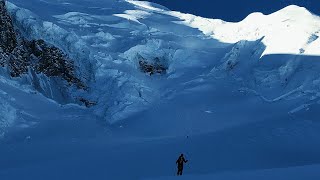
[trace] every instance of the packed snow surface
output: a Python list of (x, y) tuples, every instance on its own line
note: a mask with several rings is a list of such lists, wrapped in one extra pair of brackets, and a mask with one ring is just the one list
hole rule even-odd
[[(320, 103), (320, 19), (303, 7), (291, 6), (269, 15), (254, 12), (238, 24), (171, 11), (159, 5), (143, 1), (103, 0), (90, 1), (86, 0), (9, 0), (7, 6), (17, 28), (28, 38), (41, 38), (59, 47), (74, 59), (82, 76), (86, 77), (89, 88), (85, 98), (98, 102), (96, 106), (87, 108), (74, 104), (58, 104), (56, 99), (47, 97), (36, 91), (33, 86), (7, 76), (5, 71), (1, 71), (0, 88), (0, 179), (11, 180), (20, 179), (45, 180), (56, 179), (232, 179), (256, 179), (262, 177), (272, 179), (319, 178), (320, 150), (320, 124), (318, 119)], [(150, 63), (159, 63), (168, 69), (165, 74), (153, 74), (141, 72), (140, 60)], [(174, 177), (176, 169), (175, 162), (180, 153), (184, 153), (189, 161), (185, 167), (185, 177), (180, 178)]]

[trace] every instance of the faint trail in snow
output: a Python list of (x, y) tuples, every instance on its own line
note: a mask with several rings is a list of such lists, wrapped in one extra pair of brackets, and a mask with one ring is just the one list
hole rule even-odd
[(269, 99), (265, 97), (259, 93), (255, 90), (247, 88), (240, 88), (239, 91), (244, 92), (250, 92), (254, 94), (259, 97), (266, 102), (272, 103), (270, 102), (276, 102), (281, 100), (285, 98), (290, 96), (291, 95), (300, 91), (302, 91), (303, 87), (304, 86), (301, 86), (297, 88), (291, 91), (290, 91), (287, 93), (273, 99)]
[(296, 108), (288, 112), (290, 114), (292, 114), (300, 111), (304, 109), (307, 109), (311, 104), (312, 106), (311, 102), (310, 104), (303, 104)]

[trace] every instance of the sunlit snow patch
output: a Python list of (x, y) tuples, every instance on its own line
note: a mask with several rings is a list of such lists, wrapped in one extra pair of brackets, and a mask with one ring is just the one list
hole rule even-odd
[(123, 13), (125, 14), (115, 14), (113, 15), (119, 17), (129, 20), (139, 23), (139, 19), (143, 19), (151, 15), (151, 13), (145, 11), (137, 10), (127, 10)]
[[(266, 47), (266, 48), (262, 55), (275, 54), (291, 54), (316, 55), (320, 55), (320, 47), (319, 49), (320, 39), (310, 42), (310, 37), (314, 37), (319, 36), (320, 26), (320, 18), (314, 15), (304, 8), (295, 5), (289, 6), (277, 12), (267, 15), (260, 13), (253, 13), (248, 16), (243, 21), (235, 23), (225, 22), (218, 19), (212, 19), (200, 17), (190, 14), (173, 11), (169, 11), (153, 7), (151, 3), (136, 1), (127, 1), (139, 7), (179, 18), (182, 21), (177, 21), (176, 23), (196, 28), (203, 32), (206, 35), (216, 39), (224, 43), (236, 43), (242, 40), (252, 41), (256, 41), (263, 38), (262, 42)], [(301, 47), (305, 47), (302, 50)]]

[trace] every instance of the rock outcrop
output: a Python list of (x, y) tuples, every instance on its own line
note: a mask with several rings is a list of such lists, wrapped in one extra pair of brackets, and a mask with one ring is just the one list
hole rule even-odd
[(147, 61), (146, 59), (139, 55), (139, 62), (140, 70), (145, 73), (147, 73), (151, 75), (156, 74), (165, 74), (167, 70), (167, 67), (161, 63), (160, 58), (156, 58), (151, 62)]
[[(34, 85), (37, 90), (50, 98), (54, 98), (52, 94), (52, 88), (43, 87), (39, 87), (41, 83), (39, 78), (34, 78), (35, 76), (44, 77), (47, 79), (61, 79), (55, 86), (55, 88), (61, 90), (60, 94), (65, 94), (70, 89), (73, 93), (74, 89), (70, 87), (74, 86), (77, 90), (88, 90), (87, 86), (82, 79), (77, 73), (77, 68), (72, 59), (60, 49), (40, 39), (36, 40), (29, 40), (21, 35), (18, 29), (14, 25), (12, 19), (7, 11), (5, 2), (4, 0), (0, 0), (0, 68), (4, 68), (9, 75), (14, 78), (17, 78), (25, 76), (30, 76)], [(90, 107), (97, 103), (86, 99), (82, 97), (79, 100), (79, 94), (74, 96), (70, 94), (70, 98), (65, 98), (83, 105)], [(48, 93), (44, 93), (45, 89), (51, 92)], [(56, 83), (56, 80), (52, 81)], [(43, 86), (49, 86), (47, 84)]]
[(0, 46), (3, 50), (5, 52), (9, 53), (13, 51), (17, 45), (17, 41), (15, 32), (12, 20), (9, 15), (6, 9), (4, 0), (0, 0)]
[(20, 33), (15, 29), (11, 18), (8, 13), (6, 9), (4, 0), (0, 0), (0, 66), (7, 67), (11, 77), (19, 77), (27, 73), (30, 69), (34, 70), (38, 74), (42, 73), (48, 77), (59, 77), (64, 80), (70, 85), (74, 85), (80, 89), (86, 89), (86, 86), (76, 74), (76, 68), (74, 64), (74, 61), (69, 58), (63, 51), (56, 47), (47, 43), (43, 40), (32, 40), (30, 41), (19, 35)]

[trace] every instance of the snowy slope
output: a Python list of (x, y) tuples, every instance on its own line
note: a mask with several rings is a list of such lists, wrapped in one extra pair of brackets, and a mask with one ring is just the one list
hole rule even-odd
[(315, 180), (319, 178), (318, 172), (319, 168), (317, 165), (313, 165), (315, 166), (295, 167), (291, 168), (275, 169), (262, 170), (258, 171), (248, 172), (236, 172), (230, 173), (230, 172), (218, 174), (208, 175), (188, 175), (181, 178), (169, 177), (153, 178), (153, 180), (172, 180), (176, 179), (191, 180), (197, 179), (198, 180), (206, 180), (210, 179), (223, 180), (246, 179), (255, 179), (268, 180), (272, 179), (291, 180), (297, 180), (306, 179)]
[[(85, 97), (98, 102), (92, 109), (73, 104), (61, 105), (38, 92), (31, 85), (23, 84), (1, 72), (0, 100), (0, 155), (0, 179), (11, 180), (26, 178), (32, 179), (166, 179), (175, 174), (175, 160), (182, 151), (191, 162), (185, 167), (186, 179), (232, 178), (237, 175), (254, 179), (258, 176), (281, 178), (286, 175), (295, 176), (292, 171), (301, 172), (301, 177), (310, 177), (307, 172), (316, 172), (320, 163), (320, 145), (318, 140), (320, 125), (318, 118), (320, 95), (319, 29), (320, 19), (301, 7), (291, 6), (269, 15), (254, 13), (239, 23), (229, 23), (221, 20), (209, 19), (171, 11), (162, 6), (142, 1), (88, 0), (10, 0), (7, 6), (17, 28), (28, 38), (44, 39), (62, 49), (73, 58), (86, 78), (89, 88)], [(159, 63), (167, 68), (165, 73), (154, 74), (142, 72), (141, 59), (146, 63), (155, 64)]]
[(266, 47), (266, 49), (262, 55), (271, 54), (294, 54), (315, 55), (319, 55), (319, 49), (310, 49), (308, 48), (320, 42), (317, 38), (319, 34), (320, 27), (318, 23), (319, 21), (319, 17), (312, 14), (305, 8), (291, 5), (278, 12), (268, 15), (264, 15), (260, 13), (255, 13), (251, 14), (242, 21), (238, 23), (229, 23), (218, 20), (215, 20), (198, 17), (191, 15), (187, 15), (176, 12), (174, 15), (184, 20), (184, 24), (189, 25), (200, 30), (205, 34), (225, 43), (235, 43), (243, 40), (252, 41), (256, 41), (262, 38), (264, 39), (262, 41)]
[[(319, 35), (319, 18), (301, 7), (290, 6), (280, 11), (267, 16), (257, 13), (253, 13), (239, 23), (229, 23), (219, 20), (208, 19), (170, 11), (160, 6), (140, 1), (110, 1), (104, 2), (96, 1), (88, 6), (88, 2), (78, 3), (64, 3), (60, 1), (34, 1), (32, 4), (17, 0), (12, 2), (27, 8), (31, 9), (32, 13), (10, 4), (9, 8), (18, 25), (28, 36), (42, 38), (60, 47), (73, 56), (86, 76), (93, 77), (91, 88), (91, 99), (99, 101), (96, 111), (98, 116), (104, 116), (108, 122), (116, 122), (149, 107), (163, 95), (163, 91), (174, 91), (170, 88), (162, 89), (171, 82), (166, 77), (177, 79), (190, 67), (207, 69), (211, 68), (213, 73), (218, 70), (232, 68), (238, 64), (246, 76), (253, 76), (248, 81), (257, 81), (257, 84), (268, 82), (274, 83), (280, 80), (282, 84), (287, 83), (292, 75), (299, 66), (300, 60), (291, 60), (277, 64), (273, 67), (279, 71), (261, 72), (265, 65), (259, 65), (261, 55), (282, 54), (298, 55), (299, 59), (303, 56), (316, 56), (320, 54), (318, 46), (320, 42)], [(140, 55), (151, 62), (156, 58), (160, 58), (169, 67), (168, 76), (164, 77), (151, 78), (140, 73), (138, 61)], [(46, 7), (47, 11), (37, 11), (34, 7)], [(189, 80), (181, 77), (179, 82), (185, 82)], [(316, 83), (317, 76), (311, 80)], [(242, 73), (237, 78), (244, 78)], [(284, 94), (293, 89), (286, 89)], [(33, 12), (38, 12), (38, 17)], [(276, 92), (283, 93), (278, 90)]]
[(235, 0), (228, 0), (216, 2), (215, 1), (199, 0), (190, 0), (186, 2), (183, 0), (149, 0), (151, 1), (165, 6), (172, 10), (193, 14), (203, 17), (205, 17), (225, 20), (229, 22), (237, 22), (243, 19), (249, 14), (253, 12), (261, 12), (265, 14), (269, 14), (290, 5), (296, 5), (304, 7), (317, 14), (319, 14), (319, 5), (317, 0), (280, 0), (258, 1), (253, 3), (252, 1), (248, 0), (239, 1)]

